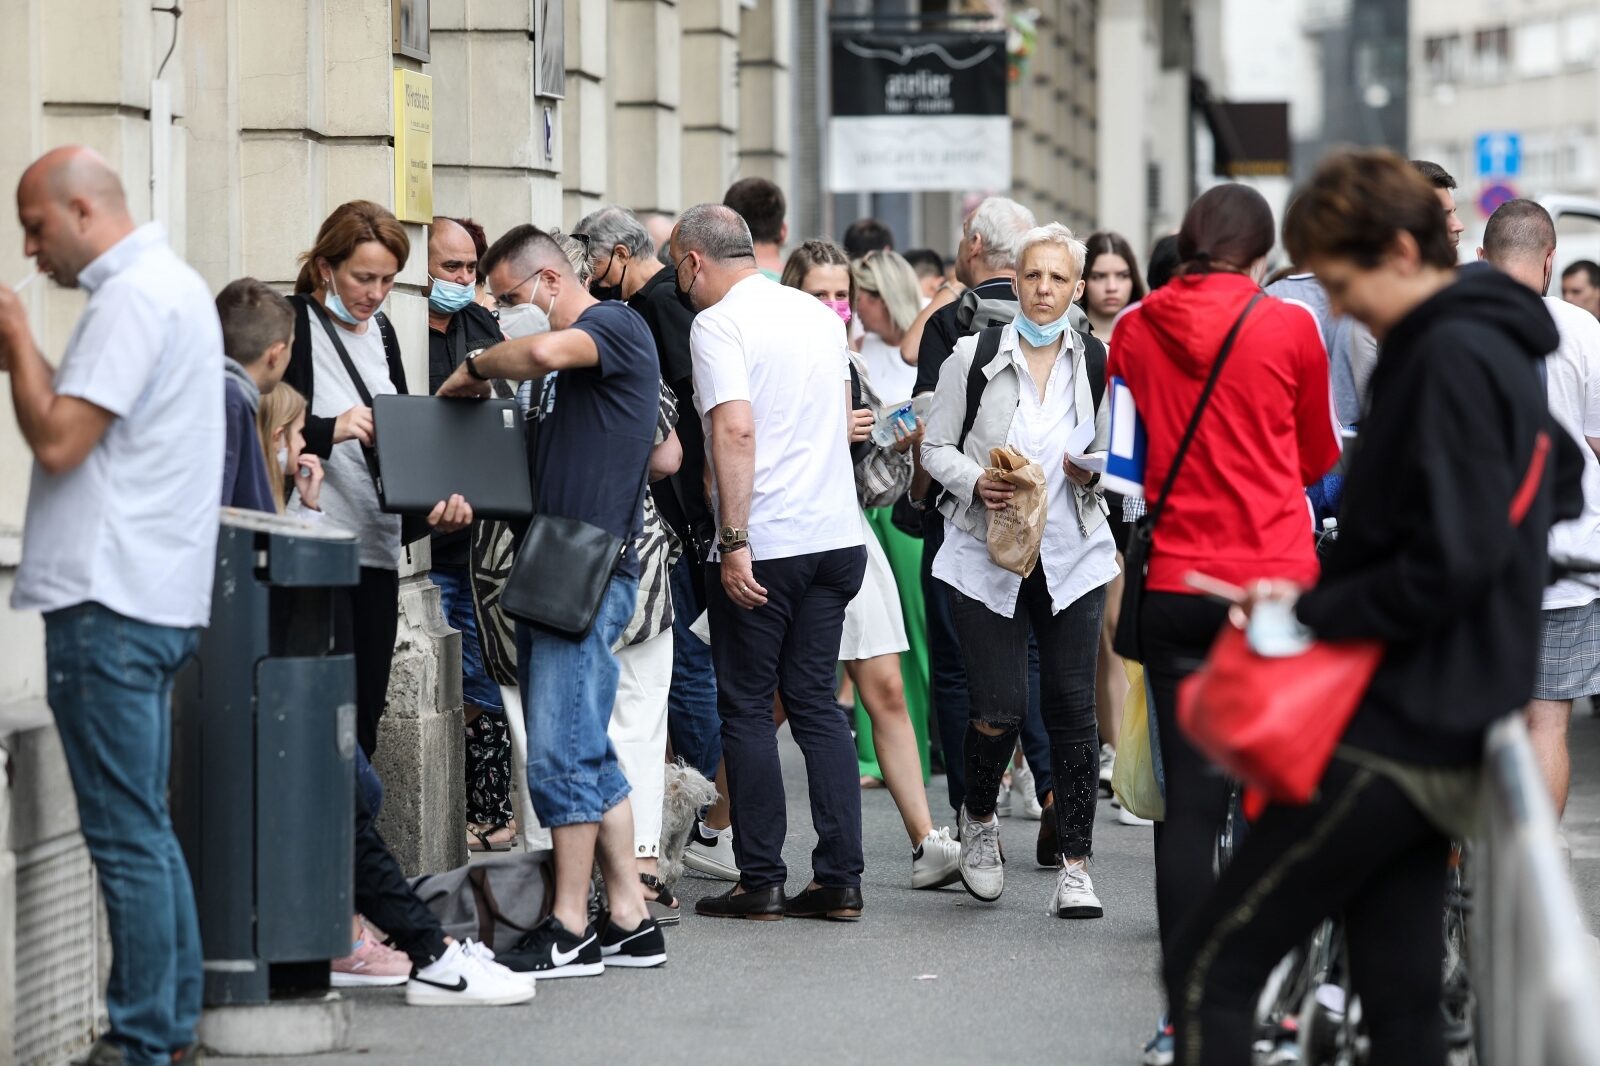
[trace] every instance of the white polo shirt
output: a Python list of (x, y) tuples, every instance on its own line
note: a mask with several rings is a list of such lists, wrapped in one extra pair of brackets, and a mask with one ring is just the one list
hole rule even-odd
[(22, 555), (11, 602), (15, 609), (51, 612), (91, 601), (148, 624), (187, 628), (207, 625), (214, 571), (224, 447), (223, 341), (212, 295), (202, 278), (169, 248), (164, 228), (155, 222), (139, 228), (85, 267), (78, 279), (90, 298), (71, 336), (53, 384), (57, 394), (85, 399), (117, 416), (81, 465), (61, 475), (49, 475), (35, 462), (32, 473)]
[[(1584, 507), (1579, 517), (1553, 525), (1548, 538), (1551, 557), (1600, 563), (1600, 462), (1584, 438), (1600, 436), (1600, 321), (1586, 311), (1549, 296), (1543, 300), (1557, 326), (1561, 338), (1559, 347), (1546, 358), (1546, 386), (1548, 406), (1553, 417), (1574, 438), (1582, 455)], [(1545, 591), (1542, 605), (1545, 610), (1586, 606), (1600, 597), (1597, 575), (1584, 574), (1560, 580)]]
[(784, 558), (864, 544), (848, 443), (847, 408), (850, 380), (846, 331), (837, 314), (810, 295), (755, 274), (735, 284), (720, 302), (696, 315), (691, 333), (695, 401), (705, 429), (708, 467), (713, 471), (713, 507), (721, 521), (711, 443), (711, 411), (720, 404), (743, 399), (751, 403), (755, 426), (755, 466), (749, 524), (752, 557), (758, 560)]

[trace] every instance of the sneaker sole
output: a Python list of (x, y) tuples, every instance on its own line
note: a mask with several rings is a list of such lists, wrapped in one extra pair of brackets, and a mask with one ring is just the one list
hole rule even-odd
[(707, 878), (737, 882), (741, 878), (738, 870), (694, 855), (686, 852), (683, 858), (685, 868)]
[(604, 971), (605, 967), (603, 961), (590, 964), (572, 964), (547, 970), (531, 971), (532, 976), (537, 980), (600, 976)]
[(914, 878), (912, 884), (913, 890), (937, 890), (954, 884), (961, 880), (959, 869), (934, 881), (920, 884)]
[(603, 959), (603, 966), (607, 968), (613, 967), (624, 968), (649, 968), (658, 967), (666, 963), (667, 957), (665, 953), (655, 955), (643, 956), (624, 955), (619, 953), (615, 955), (607, 956)]
[(1103, 917), (1103, 907), (1087, 906), (1077, 906), (1073, 907), (1057, 907), (1056, 916), (1061, 919), (1094, 919)]
[(333, 972), (330, 976), (330, 987), (339, 988), (390, 987), (406, 984), (409, 980), (409, 975), (394, 975), (388, 976), (380, 975), (352, 974)]
[(535, 997), (534, 989), (529, 987), (499, 996), (470, 996), (464, 993), (454, 993), (425, 986), (420, 992), (408, 988), (406, 999), (407, 1005), (430, 1007), (480, 1007), (511, 1006), (531, 1002)]
[(1003, 886), (992, 896), (985, 896), (978, 892), (967, 879), (964, 871), (958, 871), (958, 877), (966, 891), (974, 898), (987, 903), (991, 903), (997, 901), (1003, 893)]

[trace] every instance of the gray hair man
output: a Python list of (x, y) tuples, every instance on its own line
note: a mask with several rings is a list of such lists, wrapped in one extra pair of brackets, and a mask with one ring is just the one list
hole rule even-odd
[[(1533, 698), (1525, 710), (1531, 742), (1559, 813), (1566, 807), (1570, 778), (1567, 735), (1574, 699), (1600, 694), (1600, 669), (1583, 650), (1600, 637), (1600, 589), (1591, 581), (1568, 577), (1547, 588), (1542, 604), (1540, 649)], [(1582, 446), (1584, 511), (1578, 518), (1551, 527), (1548, 552), (1553, 559), (1600, 561), (1600, 464), (1595, 455), (1600, 443), (1600, 321), (1578, 306), (1545, 295), (1544, 302), (1558, 329), (1561, 344), (1544, 361), (1547, 402), (1553, 418)], [(1500, 206), (1488, 220), (1477, 256), (1543, 296), (1548, 291), (1554, 271), (1557, 238), (1553, 221), (1541, 204), (1516, 198)]]
[[(527, 728), (529, 793), (541, 825), (551, 828), (555, 857), (555, 899), (551, 916), (497, 958), (504, 966), (542, 978), (595, 975), (606, 965), (653, 966), (666, 962), (664, 940), (647, 910), (633, 855), (635, 843), (630, 788), (607, 735), (620, 672), (612, 649), (634, 612), (642, 566), (633, 544), (640, 529), (642, 498), (660, 409), (660, 382), (652, 338), (640, 316), (621, 302), (596, 300), (582, 285), (562, 248), (543, 230), (522, 224), (501, 237), (484, 255), (483, 266), (502, 313), (530, 304), (552, 329), (510, 339), (466, 360), (438, 390), (441, 396), (487, 396), (489, 379), (525, 380), (543, 375), (541, 394), (534, 408), (539, 430), (529, 434), (535, 515), (574, 521), (627, 544), (609, 578), (588, 630), (578, 640), (519, 622), (516, 627), (519, 677)], [(603, 928), (590, 926), (587, 911), (590, 874), (597, 852), (611, 907)]]
[[(861, 586), (867, 559), (848, 445), (851, 402), (847, 336), (839, 317), (817, 299), (764, 277), (757, 267), (749, 229), (741, 217), (727, 206), (706, 204), (683, 213), (671, 239), (678, 291), (698, 312), (691, 335), (696, 403), (707, 438), (720, 580), (708, 583), (708, 608), (740, 883), (728, 893), (698, 901), (697, 914), (769, 920), (782, 917), (853, 918), (861, 914), (862, 837), (858, 775), (848, 721), (832, 695), (846, 607)], [(785, 900), (786, 871), (782, 851), (787, 829), (784, 788), (771, 715), (774, 695), (781, 695), (795, 739), (805, 754), (814, 824), (819, 837), (808, 888)]]
[[(574, 232), (587, 235), (596, 278), (590, 290), (601, 299), (621, 299), (642, 315), (655, 341), (662, 380), (675, 395), (682, 416), (676, 428), (684, 454), (678, 471), (670, 477), (671, 490), (655, 493), (659, 513), (687, 548), (674, 568), (671, 583), (674, 618), (674, 680), (668, 701), (668, 731), (674, 752), (709, 778), (716, 778), (722, 758), (715, 680), (709, 647), (689, 629), (705, 608), (706, 558), (716, 530), (704, 495), (705, 443), (699, 418), (686, 416), (695, 409), (690, 335), (695, 313), (678, 300), (673, 269), (660, 263), (647, 225), (626, 208), (609, 204), (581, 219)], [(714, 809), (691, 835), (684, 861), (694, 870), (715, 876), (736, 877), (728, 822)]]

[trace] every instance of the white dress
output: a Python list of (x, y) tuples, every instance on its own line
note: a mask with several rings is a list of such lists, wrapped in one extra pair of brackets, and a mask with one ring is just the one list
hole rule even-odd
[(840, 661), (856, 661), (909, 650), (909, 642), (905, 631), (897, 585), (887, 558), (863, 512), (861, 519), (866, 540), (867, 564), (861, 588), (847, 606), (839, 656)]

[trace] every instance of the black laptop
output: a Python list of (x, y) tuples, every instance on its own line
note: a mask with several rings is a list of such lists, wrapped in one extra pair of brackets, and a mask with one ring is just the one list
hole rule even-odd
[(380, 503), (385, 513), (426, 515), (439, 502), (459, 492), (480, 518), (520, 519), (531, 516), (532, 504), (524, 421), (515, 399), (478, 400), (425, 396), (381, 395), (374, 398), (376, 448), (381, 474)]

